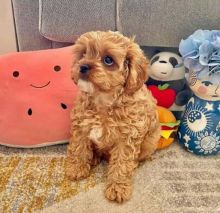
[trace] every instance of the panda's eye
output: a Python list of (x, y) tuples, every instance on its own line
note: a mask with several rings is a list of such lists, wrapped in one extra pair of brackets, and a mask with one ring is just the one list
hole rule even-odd
[(202, 81), (202, 83), (206, 86), (213, 85), (210, 81)]
[(17, 78), (19, 76), (19, 72), (18, 71), (14, 71), (13, 74), (13, 76)]
[(159, 60), (159, 56), (154, 57), (151, 61), (151, 65), (157, 61)]
[(174, 68), (178, 63), (178, 62), (176, 58), (172, 57), (170, 57), (169, 61), (172, 65)]
[(105, 56), (103, 60), (104, 64), (108, 66), (109, 66), (113, 65), (114, 61), (113, 61), (112, 57), (108, 56)]

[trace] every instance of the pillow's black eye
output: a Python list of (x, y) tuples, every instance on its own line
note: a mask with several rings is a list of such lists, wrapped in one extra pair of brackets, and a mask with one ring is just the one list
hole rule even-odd
[(28, 115), (31, 116), (32, 114), (32, 109), (30, 107), (28, 110)]
[(103, 60), (104, 64), (108, 66), (109, 66), (113, 65), (114, 61), (113, 61), (112, 57), (108, 56), (105, 56)]
[(202, 81), (202, 83), (206, 86), (213, 85), (210, 81)]
[(59, 65), (55, 65), (57, 66), (54, 66), (54, 71), (58, 72), (59, 70), (60, 72), (61, 68)]
[(19, 76), (19, 72), (18, 71), (14, 71), (13, 74), (14, 77), (18, 77)]
[(63, 103), (61, 103), (61, 107), (64, 109), (67, 109), (67, 105), (66, 105)]

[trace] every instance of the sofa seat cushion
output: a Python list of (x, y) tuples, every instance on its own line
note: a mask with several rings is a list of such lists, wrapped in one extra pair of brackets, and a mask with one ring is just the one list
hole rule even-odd
[(180, 1), (174, 0), (118, 0), (118, 17), (117, 22), (118, 30), (129, 36), (136, 35), (136, 38), (140, 45), (147, 46), (177, 47), (183, 37), (187, 37), (197, 29), (220, 29), (220, 7), (219, 0), (184, 0)]
[(41, 34), (45, 37), (51, 40), (61, 42), (68, 42), (72, 43), (76, 40), (79, 35), (88, 31), (97, 30), (116, 30), (116, 23), (115, 19), (116, 15), (116, 0), (107, 1), (93, 0), (66, 0), (62, 1), (58, 0), (39, 0), (40, 3), (39, 8), (40, 13), (39, 20), (39, 28)]

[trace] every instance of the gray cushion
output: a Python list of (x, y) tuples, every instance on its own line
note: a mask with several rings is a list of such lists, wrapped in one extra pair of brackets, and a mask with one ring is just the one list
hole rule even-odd
[(115, 16), (116, 18), (116, 0), (67, 0), (40, 0), (40, 12), (39, 29), (41, 34), (45, 37), (49, 39), (54, 41), (67, 42), (74, 42), (78, 36), (85, 32), (93, 30), (116, 30)]
[(204, 29), (220, 29), (220, 0), (118, 0), (118, 13), (117, 24), (118, 30), (129, 36), (136, 35), (137, 40), (141, 45), (148, 46), (178, 46), (180, 41), (184, 37), (186, 37), (199, 28)]
[(39, 34), (38, 26), (39, 22), (39, 13), (38, 8), (39, 4), (38, 0), (14, 0), (12, 1), (13, 5), (14, 13), (16, 29), (16, 34), (18, 42), (18, 47), (19, 51), (31, 50), (44, 49), (51, 48), (51, 41), (50, 41)]

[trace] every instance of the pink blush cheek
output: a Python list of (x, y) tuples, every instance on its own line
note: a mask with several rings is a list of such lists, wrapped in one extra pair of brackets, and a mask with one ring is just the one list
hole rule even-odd
[(207, 89), (203, 86), (199, 86), (198, 90), (196, 90), (200, 93), (204, 93), (203, 94), (207, 92)]

